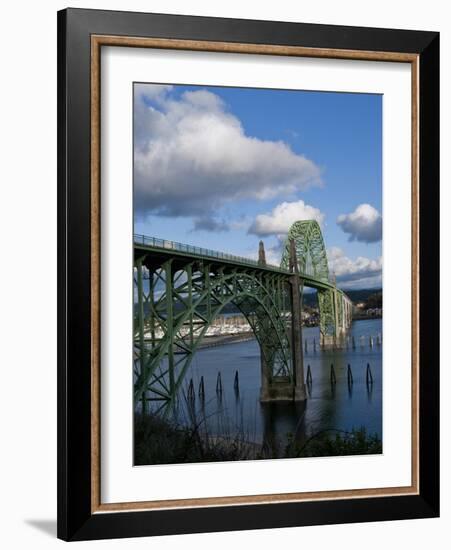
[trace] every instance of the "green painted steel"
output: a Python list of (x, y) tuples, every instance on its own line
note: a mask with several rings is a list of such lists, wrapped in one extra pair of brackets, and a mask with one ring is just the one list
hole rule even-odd
[(319, 224), (315, 221), (310, 220), (306, 221), (298, 221), (292, 224), (290, 228), (284, 244), (281, 263), (282, 268), (288, 269), (289, 265), (290, 249), (290, 241), (293, 240), (295, 244), (299, 273), (305, 275), (309, 275), (314, 278), (324, 282), (329, 282), (329, 272), (327, 256), (321, 230)]
[(263, 383), (271, 385), (279, 380), (286, 384), (295, 383), (295, 370), (293, 363), (292, 294), (290, 288), (292, 273), (286, 251), (292, 238), (295, 244), (301, 290), (304, 285), (318, 289), (321, 334), (335, 337), (350, 324), (349, 299), (329, 281), (327, 258), (320, 229), (316, 222), (296, 222), (289, 231), (281, 266), (271, 266), (264, 263), (219, 252), (139, 235), (134, 236), (134, 281), (135, 285), (134, 316), (134, 388), (135, 404), (140, 403), (144, 411), (148, 410), (149, 401), (161, 401), (164, 405), (175, 402), (197, 349), (215, 319), (227, 305), (233, 303), (247, 319), (260, 346)]
[[(138, 321), (135, 326), (135, 400), (171, 400), (175, 398), (196, 351), (208, 329), (227, 304), (233, 302), (246, 317), (256, 336), (273, 377), (284, 376), (291, 377), (291, 358), (290, 343), (286, 328), (286, 318), (289, 299), (286, 288), (286, 278), (282, 274), (266, 272), (254, 273), (241, 269), (200, 261), (168, 260), (162, 263), (160, 258), (150, 253), (138, 257), (135, 262), (135, 277), (138, 290), (142, 284), (142, 297), (137, 306)], [(144, 321), (141, 323), (141, 309), (145, 310)]]
[[(324, 346), (328, 338), (330, 343), (336, 344), (336, 340), (342, 336), (349, 327), (350, 323), (349, 317), (345, 316), (346, 302), (350, 302), (349, 298), (340, 290), (336, 288), (335, 282), (330, 280), (330, 275), (326, 250), (320, 226), (315, 220), (302, 220), (292, 224), (284, 244), (281, 263), (281, 267), (287, 269), (289, 265), (290, 242), (294, 241), (295, 245), (299, 271), (304, 277), (304, 285), (316, 288), (318, 292), (318, 303), (320, 315), (320, 329), (321, 341)], [(312, 280), (318, 284), (312, 284)], [(320, 282), (325, 283), (321, 287)]]

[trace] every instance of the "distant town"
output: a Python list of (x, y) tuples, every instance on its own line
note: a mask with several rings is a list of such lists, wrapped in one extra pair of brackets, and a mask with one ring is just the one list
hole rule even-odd
[[(224, 343), (224, 337), (231, 337), (229, 341), (239, 341), (243, 339), (252, 339), (254, 335), (253, 331), (244, 315), (233, 304), (229, 304), (208, 328), (205, 335), (209, 340), (199, 347), (209, 346), (211, 343), (216, 341)], [(382, 318), (382, 289), (366, 289), (362, 290), (347, 290), (346, 292), (354, 304), (353, 315), (353, 320), (361, 320), (378, 318)], [(303, 308), (301, 316), (302, 326), (309, 327), (314, 327), (319, 325), (319, 313), (316, 292), (303, 294)], [(165, 335), (161, 329), (157, 329), (155, 332), (155, 338), (161, 338)], [(188, 331), (188, 326), (180, 330), (181, 334)], [(145, 336), (150, 339), (151, 336), (150, 331), (147, 330)]]
[[(346, 291), (354, 303), (353, 319), (358, 320), (382, 318), (382, 289), (371, 290)], [(215, 321), (208, 329), (206, 335), (208, 337), (232, 335), (238, 336), (248, 333), (249, 337), (253, 337), (253, 332), (246, 319), (239, 311), (230, 311), (217, 317)], [(319, 326), (319, 312), (317, 302), (316, 293), (307, 293), (303, 297), (302, 325), (308, 327)]]

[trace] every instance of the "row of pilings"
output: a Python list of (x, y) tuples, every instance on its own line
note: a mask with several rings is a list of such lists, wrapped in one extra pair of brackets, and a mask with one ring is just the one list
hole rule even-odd
[[(189, 401), (195, 400), (196, 395), (196, 391), (194, 383), (191, 377), (188, 387), (187, 396)], [(205, 385), (204, 378), (202, 375), (198, 386), (197, 394), (200, 400), (205, 400)], [(216, 385), (216, 393), (218, 396), (222, 396), (223, 390), (223, 386), (221, 373), (220, 370), (217, 374)], [(234, 393), (238, 397), (239, 395), (239, 374), (237, 370), (234, 377), (233, 386)]]
[[(371, 368), (370, 363), (367, 363), (365, 373), (364, 380), (367, 385), (372, 385), (374, 382), (373, 374)], [(346, 380), (349, 386), (354, 384), (354, 377), (352, 369), (350, 364), (348, 362), (346, 372)], [(307, 386), (313, 386), (313, 378), (310, 365), (308, 363), (306, 373), (306, 380), (305, 382)], [(333, 363), (331, 363), (330, 368), (330, 382), (333, 386), (337, 384), (337, 378), (335, 368)]]
[(376, 335), (364, 336), (363, 335), (358, 338), (354, 336), (345, 336), (337, 339), (333, 345), (328, 346), (320, 345), (316, 338), (304, 339), (304, 353), (307, 354), (312, 352), (323, 351), (336, 348), (342, 350), (353, 350), (365, 348), (367, 347), (371, 349), (382, 345), (382, 338), (380, 333)]
[[(193, 402), (196, 398), (196, 392), (199, 400), (203, 402), (206, 394), (204, 377), (201, 376), (197, 389), (197, 393), (193, 379), (191, 377), (188, 387), (187, 395), (188, 401)], [(372, 389), (374, 379), (370, 363), (367, 363), (364, 378), (367, 388)], [(314, 381), (310, 364), (307, 365), (305, 382), (310, 394)], [(221, 399), (223, 392), (223, 385), (221, 372), (220, 370), (217, 374), (215, 391), (217, 396)], [(354, 383), (354, 374), (350, 363), (347, 364), (345, 381), (347, 382), (348, 387), (352, 387)], [(337, 375), (333, 362), (330, 365), (330, 382), (331, 386), (335, 386), (341, 380), (337, 380)], [(233, 389), (236, 397), (239, 397), (239, 374), (237, 370), (235, 373), (233, 383)]]

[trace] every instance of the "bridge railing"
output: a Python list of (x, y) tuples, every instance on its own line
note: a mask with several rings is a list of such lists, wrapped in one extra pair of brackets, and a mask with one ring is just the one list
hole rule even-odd
[[(183, 252), (204, 257), (226, 260), (246, 265), (256, 266), (260, 265), (257, 260), (252, 259), (222, 252), (169, 240), (138, 234), (134, 234), (134, 243), (140, 245), (169, 250), (174, 250), (179, 252)], [(286, 270), (279, 266), (267, 263), (266, 266), (271, 269), (286, 273)], [(315, 277), (314, 273), (306, 272), (300, 273), (307, 276)], [(330, 276), (328, 281), (330, 284), (334, 284)]]
[[(205, 257), (220, 259), (256, 266), (259, 265), (258, 261), (253, 259), (225, 253), (201, 247), (186, 244), (169, 240), (146, 236), (139, 234), (134, 234), (134, 243), (147, 246), (178, 251)], [(284, 271), (278, 266), (267, 264), (269, 267)]]

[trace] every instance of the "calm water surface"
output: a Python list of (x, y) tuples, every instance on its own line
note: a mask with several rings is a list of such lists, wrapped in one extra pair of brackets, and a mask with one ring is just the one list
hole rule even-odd
[[(258, 443), (269, 437), (284, 441), (289, 433), (302, 440), (322, 430), (332, 429), (347, 430), (365, 427), (368, 433), (377, 433), (382, 439), (382, 346), (377, 341), (377, 335), (382, 335), (382, 319), (354, 321), (350, 333), (350, 344), (347, 350), (313, 351), (313, 339), (319, 342), (319, 328), (303, 328), (303, 338), (307, 340), (307, 352), (304, 351), (304, 372), (310, 364), (312, 381), (306, 403), (261, 404), (259, 400), (260, 384), (260, 352), (256, 340), (225, 345), (198, 351), (187, 374), (185, 392), (191, 378), (194, 384), (196, 396), (194, 407), (196, 418), (204, 418), (210, 434), (227, 435), (243, 434), (248, 440)], [(202, 403), (198, 396), (198, 387), (202, 375), (204, 379), (205, 399)], [(370, 364), (374, 383), (368, 386), (366, 382), (366, 363)], [(223, 392), (217, 395), (216, 386), (218, 372), (221, 373)], [(336, 376), (336, 385), (330, 384), (330, 366), (333, 362)], [(352, 367), (353, 383), (350, 387), (347, 381), (347, 363)], [(188, 422), (186, 411), (179, 411), (179, 422)], [(237, 371), (239, 378), (239, 394), (234, 389), (234, 378)], [(370, 335), (374, 338), (372, 348), (369, 343)], [(355, 343), (355, 350), (351, 344), (353, 336)]]

